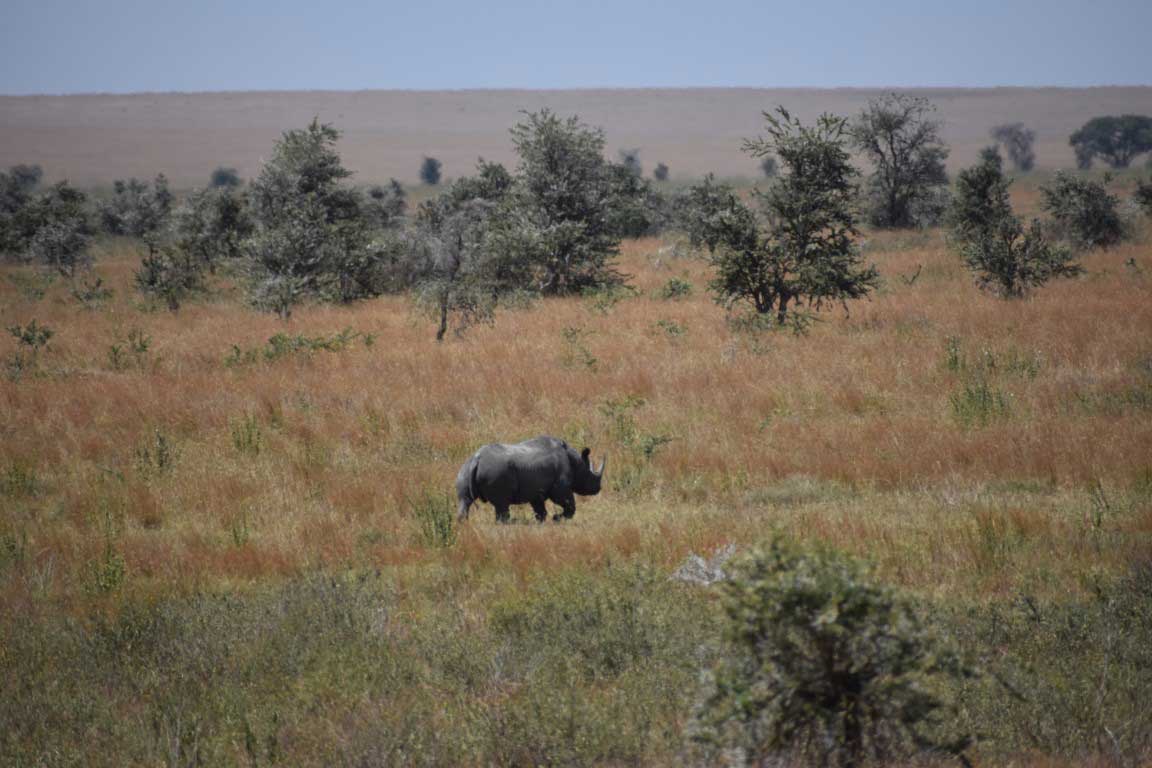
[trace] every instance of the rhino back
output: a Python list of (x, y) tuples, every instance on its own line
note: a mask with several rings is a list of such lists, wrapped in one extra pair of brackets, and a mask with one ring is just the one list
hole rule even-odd
[(515, 444), (493, 444), (485, 446), (476, 454), (475, 484), (477, 493), (490, 501), (516, 504), (529, 502), (571, 481), (570, 475), (567, 444), (555, 438), (540, 437)]

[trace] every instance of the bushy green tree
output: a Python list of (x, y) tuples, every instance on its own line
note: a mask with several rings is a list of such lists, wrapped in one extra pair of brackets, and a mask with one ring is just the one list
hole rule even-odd
[(442, 164), (437, 158), (425, 156), (422, 161), (419, 174), (421, 180), (427, 185), (434, 186), (440, 184), (442, 169)]
[(30, 204), (43, 175), (39, 165), (20, 165), (10, 167), (6, 172), (0, 172), (0, 254), (19, 255), (23, 254), (31, 233), (27, 229), (27, 223), (22, 216), (24, 208)]
[(195, 192), (173, 212), (171, 224), (171, 236), (175, 246), (192, 257), (204, 267), (213, 273), (220, 263), (238, 261), (244, 255), (244, 241), (252, 234), (253, 226), (246, 198), (242, 193), (229, 186), (218, 186)]
[(199, 254), (167, 243), (159, 243), (156, 238), (148, 237), (145, 241), (147, 253), (142, 259), (141, 266), (133, 273), (137, 288), (141, 293), (164, 302), (169, 310), (175, 312), (187, 298), (205, 289), (204, 277), (206, 266)]
[[(773, 153), (782, 163), (784, 174), (760, 197), (768, 220), (765, 230), (734, 226), (720, 242), (711, 258), (717, 276), (709, 283), (718, 300), (727, 306), (739, 303), (749, 305), (759, 314), (774, 313), (778, 323), (784, 323), (790, 309), (805, 305), (817, 310), (827, 302), (841, 302), (866, 296), (879, 283), (876, 268), (863, 266), (855, 240), (858, 235), (855, 208), (857, 170), (852, 167), (846, 145), (846, 120), (825, 114), (812, 126), (805, 126), (780, 107), (776, 116), (765, 112), (768, 136), (745, 142), (745, 150), (756, 157)], [(736, 214), (734, 220), (745, 220), (744, 214)]]
[(618, 238), (636, 238), (648, 234), (658, 227), (658, 197), (648, 180), (644, 179), (638, 172), (638, 166), (633, 167), (625, 163), (608, 164), (606, 171), (608, 177), (609, 191), (607, 223), (608, 231)]
[(1119, 198), (1108, 191), (1104, 183), (1062, 172), (1058, 172), (1049, 184), (1041, 186), (1042, 206), (1052, 218), (1054, 231), (1077, 247), (1083, 248), (1108, 247), (1120, 243), (1127, 235), (1127, 230), (1119, 209)]
[(942, 216), (946, 206), (947, 176), (944, 163), (949, 153), (939, 134), (941, 123), (931, 118), (934, 108), (926, 98), (892, 93), (871, 101), (851, 126), (851, 135), (856, 146), (872, 164), (873, 170), (867, 184), (868, 218), (877, 227), (904, 228), (933, 224)]
[(990, 133), (992, 138), (1004, 147), (1015, 170), (1025, 173), (1030, 172), (1035, 164), (1035, 157), (1033, 149), (1035, 138), (1035, 132), (1025, 127), (1023, 123), (1016, 122), (998, 125), (993, 128)]
[(613, 193), (609, 164), (603, 159), (604, 141), (603, 131), (580, 122), (578, 117), (561, 118), (547, 109), (525, 115), (525, 119), (512, 129), (512, 141), (519, 158), (511, 208), (515, 221), (510, 231), (517, 233), (517, 248), (536, 266), (539, 291), (548, 294), (563, 294), (621, 282), (623, 277), (612, 264), (620, 241), (610, 225)]
[(643, 167), (640, 158), (641, 149), (637, 148), (623, 149), (618, 151), (618, 164), (636, 176), (643, 176)]
[(249, 191), (254, 230), (245, 247), (251, 298), (255, 304), (287, 317), (297, 303), (308, 298), (350, 301), (380, 292), (382, 256), (374, 247), (359, 192), (340, 183), (351, 175), (334, 149), (340, 133), (333, 127), (315, 120), (305, 129), (285, 132)]
[(1152, 117), (1128, 114), (1119, 116), (1104, 116), (1093, 118), (1070, 136), (1069, 142), (1074, 149), (1080, 168), (1088, 168), (1098, 156), (1114, 168), (1127, 168), (1134, 157), (1152, 150)]
[(658, 162), (653, 171), (653, 178), (658, 181), (663, 182), (669, 178), (669, 168), (664, 162)]
[(395, 228), (402, 224), (407, 210), (407, 194), (402, 184), (393, 177), (386, 186), (374, 185), (368, 189), (365, 213), (375, 227), (383, 229)]
[(1146, 181), (1142, 180), (1138, 180), (1136, 189), (1134, 193), (1134, 200), (1139, 207), (1143, 210), (1146, 215), (1152, 217), (1152, 178)]
[(701, 183), (690, 187), (680, 203), (680, 223), (694, 248), (706, 247), (710, 255), (714, 256), (717, 248), (722, 245), (737, 251), (755, 248), (757, 240), (757, 227), (755, 216), (749, 207), (744, 204), (730, 186), (715, 182), (713, 174), (707, 174)]
[(168, 187), (168, 183), (164, 174), (159, 174), (151, 184), (132, 178), (127, 181), (115, 180), (113, 190), (113, 196), (100, 205), (100, 216), (104, 230), (110, 234), (141, 238), (158, 231), (165, 225), (173, 206), (174, 198)]
[(997, 221), (991, 226), (970, 231), (960, 245), (961, 252), (969, 268), (975, 273), (977, 283), (982, 289), (994, 292), (1006, 298), (1022, 298), (1031, 290), (1054, 278), (1075, 276), (1083, 271), (1077, 262), (1074, 252), (1067, 248), (1049, 241), (1040, 222), (1035, 220), (1027, 228), (1012, 214)]
[(1008, 190), (1011, 183), (1003, 174), (1001, 157), (995, 146), (983, 149), (979, 164), (960, 172), (957, 176), (948, 216), (948, 221), (953, 231), (953, 236), (961, 240), (967, 240), (998, 227), (1001, 221), (1012, 216)]
[(872, 578), (860, 563), (829, 552), (801, 553), (776, 540), (766, 549), (753, 551), (726, 566), (729, 578), (721, 583), (723, 613), (723, 651), (709, 676), (690, 731), (707, 756), (724, 752), (728, 761), (738, 757), (744, 765), (795, 764), (858, 766), (871, 761), (884, 765), (920, 753), (962, 755), (970, 740), (962, 734), (950, 732), (956, 711), (942, 692), (943, 685), (969, 673), (958, 657), (932, 630), (912, 603)]
[(90, 242), (94, 233), (87, 207), (87, 195), (62, 181), (51, 187), (23, 208), (18, 216), (19, 226), (25, 238), (25, 257), (35, 263), (55, 270), (67, 277), (74, 277), (77, 271), (88, 267), (91, 263)]

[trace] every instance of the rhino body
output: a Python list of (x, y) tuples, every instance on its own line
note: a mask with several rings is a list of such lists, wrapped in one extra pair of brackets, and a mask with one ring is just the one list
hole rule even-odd
[(589, 462), (590, 449), (585, 448), (579, 453), (560, 438), (541, 436), (520, 443), (512, 444), (491, 444), (480, 447), (462, 466), (457, 477), (458, 519), (466, 520), (472, 503), (479, 501), (490, 503), (495, 509), (497, 522), (509, 522), (509, 506), (517, 504), (530, 504), (538, 521), (545, 521), (547, 514), (545, 502), (549, 500), (563, 508), (563, 513), (554, 515), (555, 520), (572, 518), (576, 511), (575, 494), (596, 495), (600, 492), (604, 461), (594, 470)]

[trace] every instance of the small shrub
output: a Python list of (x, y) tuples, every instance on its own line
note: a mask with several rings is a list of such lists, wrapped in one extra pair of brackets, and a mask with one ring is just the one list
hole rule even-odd
[(955, 653), (941, 641), (911, 602), (873, 579), (861, 564), (830, 552), (802, 553), (789, 549), (778, 538), (768, 547), (732, 561), (725, 567), (731, 578), (719, 584), (724, 601), (723, 652), (709, 675), (691, 727), (692, 738), (711, 756), (733, 758), (746, 765), (795, 764), (858, 766), (868, 761), (891, 765), (918, 753), (962, 754), (971, 739), (952, 730), (959, 710), (941, 695), (939, 683), (963, 679), (968, 672)]
[(17, 350), (6, 359), (7, 375), (13, 382), (25, 374), (38, 371), (40, 354), (47, 346), (54, 333), (52, 329), (46, 326), (39, 325), (34, 319), (25, 325), (18, 324), (8, 327), (9, 333), (17, 340)]
[(174, 198), (168, 187), (167, 178), (160, 173), (150, 185), (134, 178), (127, 181), (115, 180), (113, 190), (113, 196), (100, 206), (100, 216), (105, 230), (110, 234), (141, 238), (158, 231), (164, 226), (172, 209)]
[(1108, 192), (1104, 185), (1095, 181), (1062, 172), (1058, 172), (1050, 184), (1041, 187), (1044, 208), (1053, 218), (1055, 231), (1078, 247), (1090, 248), (1101, 247), (1106, 248), (1119, 243), (1127, 236), (1126, 228), (1119, 212), (1119, 199)]
[(993, 387), (984, 378), (978, 378), (963, 383), (959, 391), (949, 396), (949, 401), (955, 418), (963, 427), (984, 426), (995, 420), (1006, 418), (1009, 414), (1009, 398), (1005, 393)]
[(669, 168), (664, 162), (659, 162), (655, 167), (653, 171), (653, 176), (657, 181), (664, 182), (669, 178)]
[(1134, 200), (1147, 216), (1152, 217), (1152, 177), (1148, 181), (1138, 180), (1136, 189), (1134, 195)]
[(147, 245), (148, 252), (142, 259), (140, 268), (134, 272), (135, 283), (141, 293), (164, 301), (170, 311), (176, 312), (183, 302), (195, 293), (205, 290), (204, 265), (186, 251), (167, 245), (157, 245), (149, 239)]
[(591, 371), (596, 371), (598, 361), (588, 348), (584, 341), (592, 335), (587, 329), (572, 327), (567, 327), (561, 332), (565, 343), (565, 347), (562, 357), (562, 363), (567, 367), (582, 367)]
[(119, 338), (109, 348), (108, 356), (110, 367), (114, 370), (126, 370), (130, 365), (142, 370), (145, 366), (146, 357), (152, 342), (152, 338), (138, 328), (132, 328), (125, 338)]
[(1007, 298), (1022, 298), (1030, 291), (1056, 277), (1073, 277), (1084, 271), (1076, 261), (1076, 255), (1068, 248), (1049, 242), (1039, 221), (1034, 221), (1026, 230), (1016, 217), (1011, 216), (1002, 220), (990, 230), (971, 232), (967, 241), (962, 244), (961, 251), (967, 265), (975, 273), (978, 286)]
[(672, 320), (663, 319), (658, 321), (654, 324), (654, 328), (662, 332), (668, 339), (676, 340), (682, 337), (687, 332), (684, 326)]
[(246, 414), (239, 419), (233, 422), (231, 426), (231, 436), (233, 445), (239, 453), (251, 456), (256, 456), (261, 452), (263, 445), (263, 436), (261, 426), (257, 417), (253, 414)]
[(632, 149), (622, 149), (618, 151), (619, 164), (625, 168), (630, 173), (638, 177), (643, 175), (643, 169), (640, 157), (640, 148), (634, 148)]
[(446, 495), (426, 491), (408, 503), (410, 513), (417, 523), (421, 541), (427, 546), (433, 548), (449, 548), (456, 542), (457, 530), (454, 524), (456, 507), (454, 499)]
[(137, 469), (143, 476), (158, 476), (170, 472), (177, 458), (177, 453), (175, 445), (170, 437), (161, 430), (156, 429), (150, 438), (136, 448), (135, 455)]
[(419, 176), (422, 182), (430, 186), (434, 186), (439, 184), (441, 179), (442, 164), (437, 158), (425, 156), (423, 159), (420, 167)]
[(80, 286), (72, 288), (71, 295), (88, 310), (95, 310), (100, 308), (114, 296), (114, 290), (105, 285), (102, 278), (96, 276), (94, 280), (84, 279)]
[(686, 280), (674, 277), (670, 279), (660, 290), (659, 295), (662, 300), (679, 300), (689, 297), (692, 293), (692, 284)]

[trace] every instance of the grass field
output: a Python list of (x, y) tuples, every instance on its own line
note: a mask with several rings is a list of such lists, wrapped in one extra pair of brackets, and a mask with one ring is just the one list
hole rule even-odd
[[(1050, 285), (1026, 301), (1006, 302), (979, 292), (940, 231), (868, 234), (864, 250), (884, 275), (884, 287), (869, 300), (824, 313), (808, 334), (735, 331), (707, 292), (708, 268), (659, 239), (624, 242), (620, 259), (635, 293), (539, 301), (437, 346), (432, 323), (402, 297), (299, 310), (286, 322), (248, 310), (228, 276), (218, 277), (208, 298), (171, 313), (146, 306), (130, 286), (140, 251), (132, 241), (102, 241), (94, 269), (115, 294), (94, 308), (75, 299), (72, 284), (17, 267), (0, 270), (0, 326), (37, 321), (56, 332), (44, 351), (16, 373), (12, 338), (0, 341), (10, 376), (0, 381), (0, 748), (5, 765), (348, 764), (665, 764), (691, 761), (683, 740), (699, 673), (715, 652), (716, 605), (708, 591), (667, 579), (683, 557), (731, 543), (743, 550), (778, 535), (867, 557), (881, 578), (917, 596), (978, 661), (1025, 692), (1019, 700), (985, 678), (960, 691), (966, 727), (983, 736), (976, 753), (999, 764), (1137, 764), (1152, 757), (1150, 571), (1152, 556), (1152, 250), (1145, 230), (1133, 243), (1085, 257), (1086, 275)], [(565, 524), (536, 525), (528, 508), (514, 510), (515, 525), (498, 526), (485, 505), (461, 528), (440, 525), (457, 467), (478, 445), (553, 433), (608, 457), (606, 489)], [(1017, 209), (1035, 208), (1035, 181), (1014, 188)], [(661, 298), (673, 277), (692, 284), (689, 296)]]

